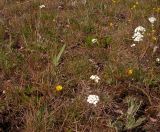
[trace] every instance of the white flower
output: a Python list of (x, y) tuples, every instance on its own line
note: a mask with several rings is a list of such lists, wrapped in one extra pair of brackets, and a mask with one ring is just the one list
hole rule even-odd
[(98, 83), (100, 79), (97, 75), (93, 75), (89, 78), (92, 80), (93, 80), (97, 83)]
[(134, 34), (132, 37), (135, 42), (143, 41), (144, 34), (143, 36), (144, 32), (145, 34), (146, 29), (144, 27), (140, 26), (139, 25), (136, 29), (135, 27)]
[(156, 62), (160, 63), (160, 58), (156, 58)]
[(94, 38), (90, 41), (92, 41), (92, 43), (97, 43), (98, 41), (98, 40)]
[(153, 53), (155, 53), (159, 47), (158, 46), (154, 46), (153, 51)]
[(4, 89), (2, 93), (5, 94), (6, 92)]
[(135, 47), (136, 45), (137, 44), (132, 44), (131, 47)]
[(99, 101), (99, 96), (97, 95), (89, 95), (87, 99), (87, 102), (91, 104), (94, 104), (96, 107), (96, 105)]
[(148, 18), (148, 19), (151, 24), (155, 24), (154, 23), (157, 19), (154, 17), (152, 16)]
[(146, 30), (144, 27), (140, 26), (136, 27), (138, 28), (135, 28), (134, 32), (136, 33), (137, 32), (141, 32), (143, 35)]
[(140, 32), (136, 32), (133, 36), (132, 38), (133, 38), (135, 42), (143, 41), (143, 37), (144, 37)]
[(45, 5), (40, 5), (39, 7), (40, 9), (45, 8)]

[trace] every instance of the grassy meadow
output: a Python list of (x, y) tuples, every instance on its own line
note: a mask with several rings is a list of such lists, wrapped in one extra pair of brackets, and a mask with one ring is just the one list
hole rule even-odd
[[(159, 132), (160, 126), (160, 0), (0, 0), (0, 132)], [(134, 37), (135, 29), (139, 26), (143, 27), (144, 32), (140, 31), (136, 34), (139, 40), (136, 42)], [(89, 95), (96, 95), (97, 99), (93, 98), (89, 102)]]

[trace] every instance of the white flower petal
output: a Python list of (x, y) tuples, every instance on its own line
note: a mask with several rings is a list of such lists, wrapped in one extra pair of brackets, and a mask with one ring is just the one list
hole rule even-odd
[(156, 62), (160, 62), (160, 58), (156, 58)]
[(93, 80), (97, 83), (98, 83), (100, 79), (97, 75), (93, 75), (89, 78), (92, 80)]
[(97, 43), (98, 41), (98, 40), (94, 38), (95, 39), (90, 40), (93, 42), (91, 43)]
[(154, 17), (152, 16), (148, 18), (148, 19), (151, 24), (155, 24), (154, 23), (157, 19)]
[(135, 47), (136, 45), (137, 44), (132, 44), (131, 47)]

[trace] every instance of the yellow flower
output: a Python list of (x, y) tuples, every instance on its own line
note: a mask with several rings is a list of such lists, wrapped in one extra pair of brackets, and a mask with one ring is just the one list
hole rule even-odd
[(62, 91), (63, 87), (61, 85), (57, 85), (56, 87), (56, 91)]
[(130, 68), (127, 72), (128, 75), (132, 75), (133, 74), (133, 70), (131, 69)]

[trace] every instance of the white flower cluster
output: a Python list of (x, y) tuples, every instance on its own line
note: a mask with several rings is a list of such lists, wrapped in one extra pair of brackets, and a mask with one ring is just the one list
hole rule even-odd
[(91, 104), (94, 104), (96, 107), (96, 105), (99, 101), (99, 96), (97, 95), (89, 95), (87, 99), (87, 102)]
[(100, 79), (97, 75), (93, 75), (89, 78), (92, 80), (93, 80), (97, 83), (98, 83)]
[(154, 23), (156, 20), (156, 18), (152, 16), (148, 18), (148, 19), (151, 24), (155, 24)]
[(135, 42), (143, 41), (144, 34), (146, 30), (144, 27), (140, 26), (138, 26), (134, 31), (134, 35), (132, 37)]
[(40, 5), (39, 7), (40, 9), (45, 8), (45, 5)]

